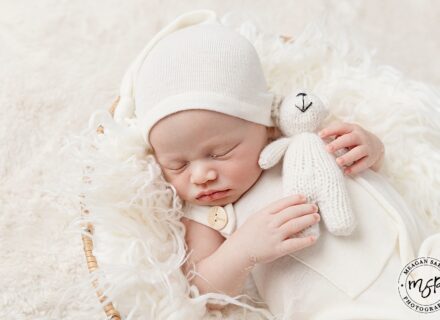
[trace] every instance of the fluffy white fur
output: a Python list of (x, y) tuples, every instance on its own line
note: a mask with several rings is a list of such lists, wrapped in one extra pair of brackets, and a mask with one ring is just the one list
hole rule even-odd
[[(139, 133), (135, 131), (132, 121), (116, 124), (108, 113), (100, 111), (91, 118), (89, 130), (70, 142), (79, 166), (87, 169), (80, 173), (90, 178), (91, 183), (79, 185), (77, 190), (86, 196), (85, 202), (91, 213), (89, 219), (95, 226), (95, 253), (100, 269), (95, 275), (116, 307), (126, 319), (182, 319), (221, 318), (220, 312), (205, 313), (206, 298), (226, 298), (218, 295), (199, 296), (197, 289), (189, 286), (180, 269), (185, 257), (184, 227), (179, 221), (181, 204), (172, 187), (164, 181), (152, 155), (146, 154)], [(438, 165), (440, 158), (440, 94), (424, 84), (409, 80), (391, 67), (374, 65), (370, 53), (341, 30), (322, 22), (311, 24), (291, 42), (285, 44), (277, 35), (265, 34), (249, 21), (240, 25), (232, 24), (225, 18), (222, 22), (235, 28), (253, 43), (259, 53), (270, 88), (278, 94), (285, 94), (298, 87), (309, 88), (319, 95), (332, 113), (326, 123), (338, 118), (345, 121), (358, 123), (379, 136), (386, 145), (386, 159), (382, 171), (409, 203), (418, 219), (428, 219), (440, 229), (440, 200), (436, 191), (440, 188)], [(262, 319), (269, 316), (264, 310), (231, 306), (223, 316), (229, 319), (242, 318), (245, 311), (248, 319)], [(258, 300), (253, 288), (251, 284), (247, 288), (250, 297)], [(105, 132), (99, 136), (95, 130), (98, 125), (103, 125)], [(253, 306), (265, 308), (254, 300)], [(252, 303), (251, 299), (243, 299), (242, 302)]]

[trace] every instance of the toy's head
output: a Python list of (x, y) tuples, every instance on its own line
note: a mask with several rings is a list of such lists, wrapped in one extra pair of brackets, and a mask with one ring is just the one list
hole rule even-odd
[(320, 99), (314, 95), (305, 91), (297, 91), (285, 97), (279, 108), (278, 117), (279, 117), (278, 121), (279, 127), (285, 136), (292, 136), (292, 135), (304, 132), (313, 132), (317, 130), (322, 121), (327, 117), (328, 111)]

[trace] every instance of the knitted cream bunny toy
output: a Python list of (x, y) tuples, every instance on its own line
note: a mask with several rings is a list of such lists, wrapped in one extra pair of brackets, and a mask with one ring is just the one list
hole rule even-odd
[[(282, 171), (284, 196), (300, 193), (306, 195), (310, 202), (316, 202), (323, 221), (329, 231), (335, 235), (350, 235), (356, 225), (355, 217), (351, 209), (350, 200), (346, 188), (343, 174), (336, 163), (334, 156), (325, 150), (325, 143), (315, 132), (329, 113), (320, 99), (304, 90), (288, 95), (282, 102), (279, 108), (278, 124), (279, 128), (285, 137), (276, 140), (264, 148), (260, 155), (259, 164), (261, 168), (266, 169), (276, 165), (284, 154)], [(296, 234), (296, 236), (304, 236), (313, 235), (318, 238), (320, 234), (319, 224), (315, 224)]]

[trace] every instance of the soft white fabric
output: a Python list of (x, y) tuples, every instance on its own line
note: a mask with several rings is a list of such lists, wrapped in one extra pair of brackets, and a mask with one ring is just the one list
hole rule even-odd
[[(408, 308), (400, 298), (397, 289), (397, 278), (404, 265), (417, 257), (417, 251), (420, 246), (426, 246), (422, 241), (433, 234), (440, 235), (440, 230), (426, 229), (426, 222), (416, 218), (401, 198), (381, 175), (369, 169), (353, 177), (344, 176), (349, 196), (359, 223), (351, 235), (346, 237), (338, 237), (324, 229), (320, 238), (314, 245), (268, 264), (257, 264), (252, 273), (253, 278), (262, 297), (273, 313), (283, 319), (358, 319), (418, 319), (418, 314)], [(233, 205), (237, 223), (233, 229), (230, 224), (220, 231), (226, 238), (238, 228), (258, 210), (269, 204), (279, 197), (283, 190), (282, 167), (281, 163), (263, 173), (257, 182)], [(210, 227), (205, 220), (210, 207), (192, 205), (184, 215)], [(440, 239), (430, 240), (430, 247), (440, 247)], [(430, 255), (436, 259), (440, 256)]]
[(114, 118), (118, 122), (128, 118), (132, 118), (135, 112), (135, 84), (139, 71), (143, 64), (145, 59), (150, 52), (161, 39), (178, 30), (193, 25), (215, 22), (216, 18), (216, 14), (212, 11), (208, 10), (196, 10), (181, 15), (177, 17), (170, 23), (156, 34), (145, 46), (142, 51), (138, 54), (136, 58), (126, 70), (120, 86), (118, 107), (115, 111)]
[(268, 126), (272, 126), (271, 109), (273, 94), (269, 92), (262, 70), (258, 55), (254, 47), (247, 39), (231, 28), (218, 23), (215, 12), (207, 10), (198, 10), (180, 15), (150, 41), (140, 55), (127, 70), (121, 85), (121, 109), (128, 109), (130, 103), (134, 105), (137, 122), (146, 143), (150, 147), (149, 132), (156, 122), (170, 114), (187, 109), (202, 109), (220, 112)]

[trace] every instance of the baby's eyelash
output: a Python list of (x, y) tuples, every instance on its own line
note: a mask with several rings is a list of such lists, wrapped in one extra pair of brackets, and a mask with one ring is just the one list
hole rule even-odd
[(226, 155), (229, 151), (223, 154), (217, 155), (219, 154), (211, 154), (210, 157), (214, 159), (215, 159), (222, 156)]
[[(218, 158), (226, 155), (236, 148), (238, 145), (238, 144), (236, 145), (224, 153), (222, 154), (210, 154), (209, 157), (213, 159), (217, 159)], [(181, 170), (187, 166), (188, 164), (188, 162), (187, 161), (184, 165), (178, 168), (165, 168), (172, 171), (177, 171)]]
[(184, 164), (184, 165), (180, 167), (175, 169), (173, 168), (167, 168), (168, 170), (177, 171), (183, 169), (186, 165), (187, 167), (187, 163)]
[(235, 148), (238, 144), (236, 145), (224, 153), (219, 155), (211, 154), (210, 157), (214, 158), (214, 159), (219, 157), (224, 156), (231, 152), (231, 151), (235, 149)]

